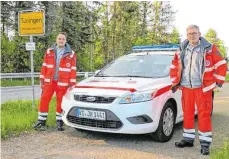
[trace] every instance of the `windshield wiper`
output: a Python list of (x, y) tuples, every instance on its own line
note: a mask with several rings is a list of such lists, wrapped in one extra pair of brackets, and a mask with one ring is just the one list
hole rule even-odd
[(151, 78), (153, 78), (148, 76), (148, 77), (147, 76), (143, 76), (133, 75), (129, 75), (126, 77), (133, 77), (146, 78)]
[(111, 77), (113, 76), (109, 76), (101, 74), (99, 75), (95, 75), (95, 77)]

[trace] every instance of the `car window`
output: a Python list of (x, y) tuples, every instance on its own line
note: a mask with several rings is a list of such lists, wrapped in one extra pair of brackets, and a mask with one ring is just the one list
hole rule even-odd
[(108, 65), (98, 74), (95, 76), (118, 76), (123, 77), (121, 76), (128, 77), (132, 77), (130, 76), (136, 77), (157, 78), (164, 77), (169, 75), (169, 70), (173, 56), (169, 55), (151, 54), (147, 54), (143, 55), (127, 55), (119, 58)]

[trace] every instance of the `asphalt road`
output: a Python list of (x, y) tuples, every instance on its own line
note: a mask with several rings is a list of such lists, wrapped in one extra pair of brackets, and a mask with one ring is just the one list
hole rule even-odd
[[(11, 100), (32, 100), (32, 86), (15, 86), (13, 87), (0, 87), (1, 91), (1, 104)], [(35, 99), (39, 99), (40, 98), (41, 90), (39, 85), (37, 85), (34, 87), (35, 93)]]
[[(116, 134), (100, 133), (85, 131), (76, 131), (75, 129), (67, 127), (64, 132), (59, 132), (50, 129), (43, 132), (37, 132), (25, 133), (18, 137), (12, 138), (2, 141), (1, 146), (2, 150), (1, 155), (3, 159), (15, 159), (13, 158), (22, 159), (185, 159), (207, 159), (210, 157), (200, 155), (200, 146), (197, 135), (194, 148), (187, 148), (179, 149), (174, 147), (174, 142), (179, 141), (182, 137), (182, 123), (176, 126), (173, 138), (168, 143), (160, 143), (153, 141), (146, 135), (130, 135)], [(225, 139), (229, 137), (229, 83), (227, 83), (221, 91), (216, 93), (214, 103), (214, 110), (212, 118), (213, 126), (213, 143), (211, 148), (218, 148), (222, 146)], [(196, 120), (196, 127), (197, 125), (197, 118)]]

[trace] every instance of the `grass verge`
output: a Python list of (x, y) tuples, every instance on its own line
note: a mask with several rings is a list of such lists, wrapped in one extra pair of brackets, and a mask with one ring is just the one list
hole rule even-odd
[[(32, 85), (31, 80), (30, 78), (25, 78), (27, 79), (11, 79), (13, 80), (9, 79), (1, 79), (1, 87), (5, 87), (16, 86), (30, 86)], [(40, 83), (39, 79), (37, 78), (34, 79), (34, 84), (37, 85), (41, 84)], [(78, 77), (77, 80), (77, 82), (79, 82), (85, 78), (83, 77)]]
[(227, 74), (226, 77), (225, 81), (228, 82), (229, 82), (229, 74)]
[[(33, 130), (32, 124), (33, 125), (37, 120), (38, 115), (37, 112), (37, 107), (39, 103), (38, 99), (35, 101), (36, 107), (32, 107), (32, 101), (20, 100), (18, 101), (10, 101), (5, 103), (1, 105), (1, 138), (4, 139), (11, 136), (17, 136), (24, 132)], [(50, 101), (49, 113), (47, 121), (47, 126), (51, 127), (55, 126), (56, 120), (55, 112), (56, 110), (55, 99), (57, 98), (53, 98), (51, 102)]]
[(224, 147), (223, 147), (219, 149), (214, 150), (211, 152), (210, 159), (229, 159), (229, 139), (227, 139), (224, 143)]
[[(32, 79), (11, 79), (13, 80), (9, 79), (1, 79), (1, 87), (5, 87), (16, 86), (28, 86), (32, 85), (31, 80)], [(34, 79), (34, 84), (37, 85), (39, 85), (39, 79), (37, 78)]]

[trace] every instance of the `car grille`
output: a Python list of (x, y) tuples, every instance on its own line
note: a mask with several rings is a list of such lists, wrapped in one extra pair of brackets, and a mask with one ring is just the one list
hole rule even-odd
[(108, 120), (104, 121), (100, 120), (89, 119), (83, 118), (79, 118), (75, 116), (72, 116), (68, 115), (67, 118), (70, 123), (72, 123), (85, 126), (93, 127), (102, 128), (117, 129), (121, 127), (122, 125), (121, 121), (116, 121)]
[[(108, 97), (96, 96), (82, 95), (74, 95), (74, 99), (77, 101), (87, 102), (92, 103), (111, 103), (117, 98), (115, 97)], [(93, 97), (96, 99), (93, 101), (88, 101), (87, 98), (89, 97)]]

